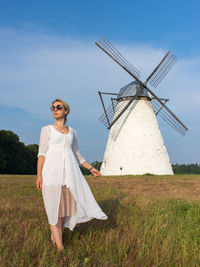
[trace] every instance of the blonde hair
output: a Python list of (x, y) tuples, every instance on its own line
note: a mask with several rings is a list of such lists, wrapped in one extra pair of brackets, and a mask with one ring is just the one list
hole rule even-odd
[(67, 116), (70, 112), (70, 107), (68, 103), (62, 99), (58, 98), (56, 99), (52, 102), (51, 106), (56, 102), (61, 102), (62, 103), (65, 110), (66, 112), (67, 110), (67, 114), (65, 114), (64, 123), (65, 124), (67, 120)]

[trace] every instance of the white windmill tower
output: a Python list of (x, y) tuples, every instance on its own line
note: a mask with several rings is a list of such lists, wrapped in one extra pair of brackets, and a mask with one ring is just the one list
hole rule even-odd
[[(94, 44), (99, 47), (109, 56), (133, 77), (136, 80), (125, 86), (117, 93), (112, 93), (98, 92), (100, 97), (104, 112), (100, 118), (100, 121), (105, 124), (110, 131), (101, 167), (101, 171), (102, 175), (118, 175), (141, 174), (149, 173), (158, 175), (165, 174), (172, 175), (173, 172), (170, 161), (160, 130), (156, 116), (159, 115), (163, 119), (179, 133), (185, 135), (187, 128), (169, 109), (165, 104), (169, 100), (158, 98), (147, 86), (147, 82), (156, 87), (164, 77), (174, 64), (177, 58), (169, 51), (144, 83), (139, 80), (140, 72), (128, 62), (110, 42), (104, 38)], [(111, 105), (106, 109), (103, 101), (102, 94), (111, 95), (116, 95), (116, 98), (111, 97)]]

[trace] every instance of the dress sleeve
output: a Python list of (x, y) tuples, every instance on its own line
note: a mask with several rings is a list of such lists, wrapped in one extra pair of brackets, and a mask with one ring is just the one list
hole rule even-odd
[(72, 149), (73, 147), (73, 151), (79, 163), (80, 166), (83, 162), (87, 161), (86, 160), (81, 154), (79, 150), (78, 143), (78, 139), (76, 130), (74, 130), (74, 135)]
[(40, 136), (39, 149), (37, 157), (42, 156), (46, 157), (45, 156), (48, 149), (49, 133), (49, 127), (46, 126), (42, 128)]

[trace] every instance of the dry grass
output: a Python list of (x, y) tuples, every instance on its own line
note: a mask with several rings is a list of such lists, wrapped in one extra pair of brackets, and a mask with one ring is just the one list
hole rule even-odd
[(101, 179), (97, 178), (91, 178), (90, 176), (86, 177), (92, 186), (97, 186), (101, 187), (114, 188), (122, 192), (136, 196), (141, 196), (157, 198), (171, 198), (175, 199), (196, 200), (200, 200), (200, 175), (185, 175), (163, 176), (157, 176), (146, 175), (142, 176), (113, 176), (101, 177)]
[(154, 176), (125, 176), (95, 177), (85, 176), (96, 199), (104, 212), (108, 215), (108, 219), (104, 221), (94, 219), (89, 222), (77, 225), (72, 232), (66, 228), (63, 235), (65, 249), (63, 254), (59, 254), (51, 245), (49, 227), (44, 209), (41, 192), (35, 188), (35, 176), (0, 175), (0, 258), (1, 266), (102, 266), (200, 266), (200, 175)]

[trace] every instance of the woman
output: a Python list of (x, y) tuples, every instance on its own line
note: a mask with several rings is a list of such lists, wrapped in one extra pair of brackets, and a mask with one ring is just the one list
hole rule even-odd
[(99, 219), (106, 220), (107, 216), (98, 205), (84, 176), (83, 176), (79, 166), (80, 165), (87, 169), (95, 176), (101, 176), (101, 173), (86, 161), (84, 157), (80, 154), (76, 130), (71, 127), (66, 125), (67, 116), (70, 112), (69, 106), (63, 99), (57, 99), (51, 103), (52, 116), (57, 120), (53, 125), (44, 126), (41, 131), (38, 156), (36, 186), (38, 190), (42, 190), (44, 204), (50, 226), (52, 243), (57, 245), (59, 251), (63, 251), (62, 234), (62, 228), (67, 227), (72, 231), (76, 224), (86, 222), (94, 218)]

